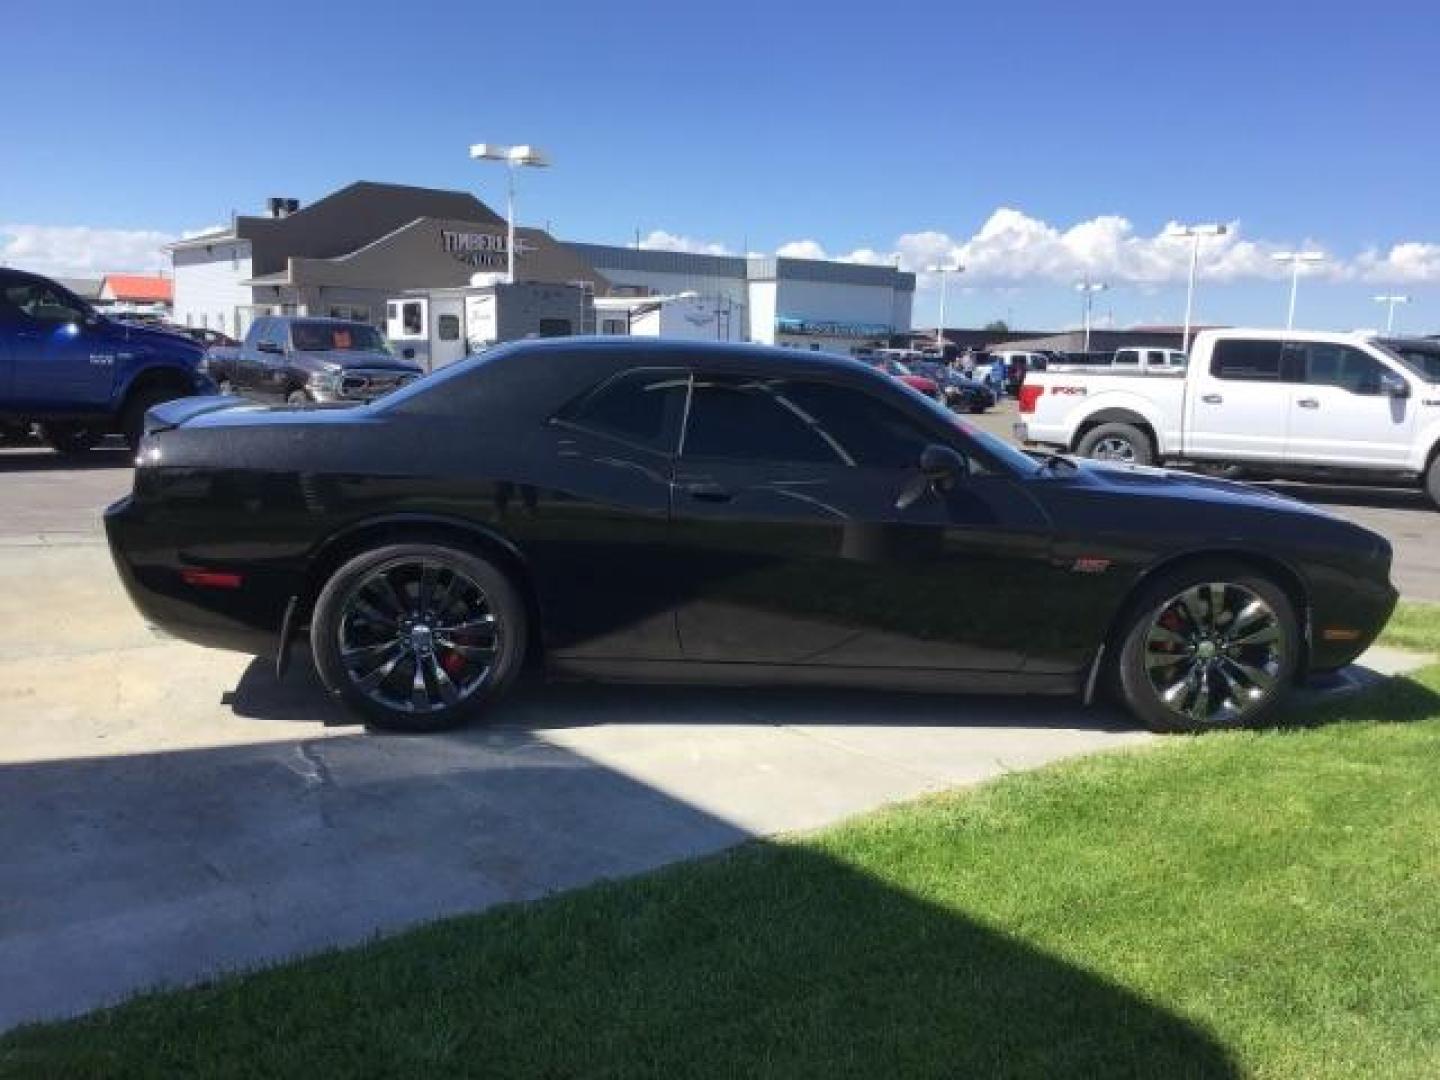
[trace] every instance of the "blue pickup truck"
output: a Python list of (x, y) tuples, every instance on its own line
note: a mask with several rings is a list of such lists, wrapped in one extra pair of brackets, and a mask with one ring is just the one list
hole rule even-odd
[(199, 369), (204, 348), (180, 335), (107, 319), (57, 283), (37, 275), (0, 267), (0, 434), (15, 434), (37, 423), (44, 439), (60, 453), (73, 454), (88, 450), (109, 434), (121, 433), (133, 448), (139, 441), (146, 411), (156, 404), (184, 396), (217, 393), (217, 386)]

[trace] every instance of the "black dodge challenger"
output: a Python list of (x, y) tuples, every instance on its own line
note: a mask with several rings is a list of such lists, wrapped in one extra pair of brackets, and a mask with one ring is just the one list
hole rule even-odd
[(349, 409), (251, 406), (223, 398), (186, 398), (150, 411), (131, 493), (104, 516), (116, 565), (135, 604), (162, 631), (205, 645), (276, 656), (281, 674), (294, 637), (306, 631), (323, 685), (376, 726), (429, 731), (462, 722), (502, 695), (528, 663), (562, 674), (647, 681), (812, 682), (922, 689), (1117, 694), (1144, 723), (1164, 731), (1258, 723), (1301, 678), (1349, 663), (1377, 636), (1395, 604), (1389, 543), (1367, 530), (1261, 489), (1195, 475), (1025, 455), (886, 376), (847, 359), (770, 348), (619, 339), (557, 339), (506, 346), (436, 373), (373, 404)]

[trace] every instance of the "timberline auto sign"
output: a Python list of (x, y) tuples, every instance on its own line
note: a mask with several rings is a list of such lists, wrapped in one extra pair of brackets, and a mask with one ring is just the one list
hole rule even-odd
[[(507, 241), (504, 233), (461, 232), (450, 230), (441, 230), (442, 249), (461, 262), (476, 268), (504, 269), (506, 265)], [(522, 238), (516, 238), (515, 251), (517, 259), (535, 250), (534, 246)]]
[(504, 234), (465, 232), (442, 230), (441, 235), (443, 250), (462, 262), (473, 267), (502, 269), (506, 268), (506, 238)]

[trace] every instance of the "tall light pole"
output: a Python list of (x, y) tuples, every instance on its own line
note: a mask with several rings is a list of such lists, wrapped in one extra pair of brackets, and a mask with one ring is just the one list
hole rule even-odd
[(1076, 290), (1084, 293), (1084, 353), (1090, 352), (1091, 323), (1093, 300), (1095, 294), (1107, 290), (1109, 284), (1098, 282), (1091, 282), (1088, 278), (1075, 284)]
[(1324, 253), (1316, 251), (1287, 251), (1273, 253), (1271, 257), (1276, 262), (1289, 263), (1292, 268), (1292, 277), (1286, 329), (1293, 330), (1300, 271), (1302, 265), (1320, 263), (1324, 258)]
[(941, 354), (940, 360), (944, 361), (946, 310), (948, 279), (948, 273), (964, 273), (965, 267), (957, 262), (953, 267), (939, 264), (928, 267), (927, 271), (931, 273), (939, 273), (941, 281), (939, 315), (936, 336), (936, 342)]
[(1227, 225), (1216, 223), (1189, 225), (1174, 225), (1168, 231), (1169, 235), (1193, 239), (1188, 281), (1183, 333), (1181, 347), (1182, 351), (1188, 353), (1192, 321), (1193, 303), (1197, 274), (1199, 249), (1201, 237), (1225, 235), (1228, 231)]
[(1386, 335), (1393, 333), (1394, 326), (1395, 308), (1397, 304), (1405, 304), (1410, 302), (1411, 298), (1407, 295), (1384, 294), (1374, 296), (1374, 302), (1387, 304)]
[(515, 280), (515, 187), (514, 174), (517, 167), (544, 167), (550, 164), (549, 160), (538, 148), (528, 145), (505, 146), (491, 143), (481, 143), (470, 146), (471, 159), (502, 161), (507, 164), (507, 282), (513, 284)]

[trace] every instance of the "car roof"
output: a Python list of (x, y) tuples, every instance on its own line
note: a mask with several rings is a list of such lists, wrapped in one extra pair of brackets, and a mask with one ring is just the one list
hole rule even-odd
[(828, 371), (840, 374), (851, 374), (868, 366), (861, 360), (835, 353), (784, 348), (757, 344), (696, 341), (616, 335), (578, 336), (524, 340), (505, 344), (506, 355), (538, 356), (557, 353), (611, 359), (617, 364), (633, 367), (647, 365), (692, 367), (698, 365), (744, 368), (757, 365), (791, 374), (814, 374)]

